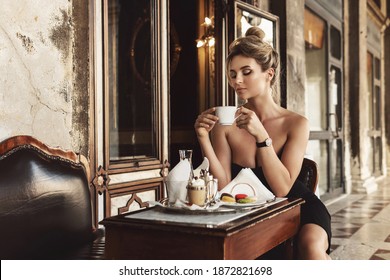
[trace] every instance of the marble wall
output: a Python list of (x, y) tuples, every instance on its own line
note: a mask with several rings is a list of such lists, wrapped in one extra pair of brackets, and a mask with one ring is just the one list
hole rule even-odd
[(303, 15), (304, 13), (305, 4), (304, 0), (298, 0), (294, 1), (286, 1), (286, 15), (288, 24), (286, 26), (286, 49), (287, 53), (286, 56), (287, 90), (286, 96), (287, 102), (286, 104), (287, 108), (303, 115), (308, 115), (305, 111), (305, 84), (306, 76), (305, 53), (304, 28), (304, 22), (301, 16), (295, 16), (298, 15)]
[[(88, 74), (88, 67), (78, 55), (84, 48), (84, 62), (88, 60), (88, 8), (87, 1), (54, 0), (35, 1), (29, 0), (0, 0), (1, 11), (0, 26), (0, 141), (11, 136), (23, 134), (31, 135), (50, 145), (79, 151), (84, 149), (84, 153), (88, 152), (88, 148), (80, 146), (88, 137)], [(85, 37), (83, 40), (78, 39), (83, 33)], [(75, 7), (84, 7), (76, 11)], [(82, 78), (79, 73), (84, 73)]]

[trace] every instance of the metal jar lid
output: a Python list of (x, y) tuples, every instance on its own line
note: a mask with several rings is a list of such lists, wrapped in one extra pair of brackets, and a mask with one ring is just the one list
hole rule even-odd
[(187, 188), (189, 190), (205, 190), (206, 188), (206, 186), (202, 185), (204, 186), (198, 186), (188, 185)]

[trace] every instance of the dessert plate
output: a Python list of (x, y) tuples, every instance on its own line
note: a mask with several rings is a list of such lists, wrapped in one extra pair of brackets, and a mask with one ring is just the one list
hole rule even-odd
[(219, 202), (212, 206), (203, 208), (195, 205), (190, 206), (186, 203), (183, 202), (175, 204), (169, 204), (167, 200), (164, 200), (160, 202), (149, 202), (149, 206), (152, 207), (157, 207), (165, 211), (181, 213), (186, 214), (197, 214), (204, 213), (202, 214), (211, 213), (230, 213), (235, 211), (235, 209), (233, 208), (229, 208), (221, 207), (224, 205), (220, 202)]
[(251, 203), (242, 203), (224, 202), (220, 201), (221, 205), (220, 207), (228, 208), (245, 210), (245, 209), (249, 208), (249, 209), (266, 207), (278, 202), (288, 199), (286, 198), (278, 198), (274, 197), (274, 198), (268, 200), (258, 201)]
[(241, 208), (252, 207), (256, 207), (265, 206), (267, 203), (275, 201), (273, 200), (268, 202), (266, 201), (258, 201), (251, 203), (246, 203), (228, 202), (221, 202), (222, 205), (221, 206), (229, 208)]
[(174, 212), (184, 214), (190, 214), (188, 215), (195, 214), (216, 214), (231, 213), (236, 211), (236, 209), (231, 207), (222, 207), (225, 205), (221, 205), (221, 207), (216, 208), (194, 209), (179, 207), (172, 205), (156, 205), (154, 206), (158, 207), (164, 211), (170, 212)]

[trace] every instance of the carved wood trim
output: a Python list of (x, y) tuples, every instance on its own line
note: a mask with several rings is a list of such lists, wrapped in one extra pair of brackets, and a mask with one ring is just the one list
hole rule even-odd
[(2, 141), (0, 144), (0, 153), (3, 158), (6, 154), (21, 146), (29, 145), (36, 148), (49, 155), (58, 157), (75, 162), (77, 162), (77, 156), (74, 152), (70, 151), (66, 151), (59, 148), (50, 147), (45, 144), (37, 139), (31, 136), (25, 135), (17, 135), (19, 136), (14, 136)]
[(118, 214), (122, 214), (128, 211), (129, 211), (130, 206), (134, 201), (138, 203), (140, 207), (140, 208), (144, 208), (149, 206), (149, 203), (147, 202), (143, 202), (141, 198), (138, 197), (136, 193), (133, 193), (132, 197), (130, 198), (124, 207), (122, 207), (118, 208)]
[(107, 191), (110, 180), (110, 178), (107, 171), (101, 166), (99, 166), (97, 170), (96, 174), (93, 180), (92, 179), (92, 183), (96, 190), (100, 195), (106, 191)]
[(161, 176), (165, 179), (165, 178), (168, 174), (168, 171), (170, 167), (170, 162), (169, 164), (168, 160), (165, 160), (162, 166), (160, 173)]
[(140, 180), (122, 182), (120, 183), (110, 184), (109, 189), (108, 191), (111, 193), (116, 190), (120, 190), (126, 188), (139, 189), (137, 188), (143, 189), (143, 187), (138, 187), (136, 186), (141, 186), (146, 184), (155, 183), (159, 183), (163, 181), (163, 178), (159, 177), (155, 177), (157, 178), (144, 179)]
[[(160, 200), (164, 195), (164, 185), (162, 181), (158, 181), (154, 182), (151, 182), (129, 186), (124, 186), (121, 188), (116, 189), (112, 189), (112, 186), (106, 191), (104, 199), (105, 199), (105, 217), (113, 216), (111, 210), (112, 204), (111, 199), (128, 195), (131, 195), (131, 196), (125, 206), (121, 207), (117, 207), (114, 211), (123, 212), (121, 213), (128, 211), (131, 204), (136, 198), (132, 195), (147, 192), (151, 190), (155, 192), (156, 201)], [(136, 202), (142, 207), (147, 207), (144, 201), (143, 203), (141, 199)]]
[(52, 159), (56, 159), (62, 161), (67, 162), (75, 166), (82, 166), (86, 173), (89, 182), (90, 179), (90, 172), (89, 163), (85, 156), (76, 153), (70, 150), (65, 150), (59, 147), (50, 147), (39, 140), (31, 136), (27, 135), (17, 135), (4, 140), (0, 144), (0, 160), (19, 150), (28, 148), (36, 151), (47, 158)]

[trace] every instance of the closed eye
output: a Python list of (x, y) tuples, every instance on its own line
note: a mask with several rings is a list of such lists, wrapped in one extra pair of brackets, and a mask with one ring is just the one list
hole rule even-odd
[(246, 69), (242, 71), (244, 73), (242, 74), (246, 76), (251, 74), (252, 72), (252, 70), (250, 69)]

